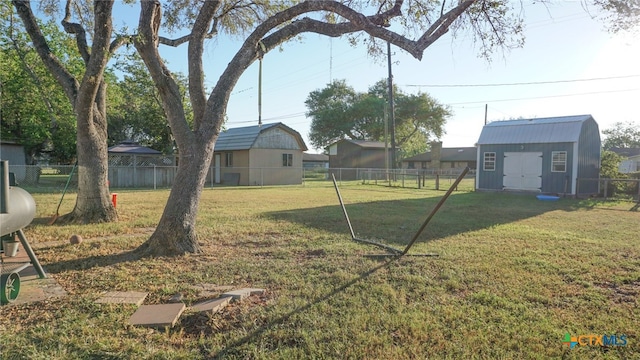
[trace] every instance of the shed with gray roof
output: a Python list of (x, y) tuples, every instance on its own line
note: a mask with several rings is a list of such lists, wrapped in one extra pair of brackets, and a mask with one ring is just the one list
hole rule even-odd
[(591, 115), (571, 116), (514, 120), (493, 122), (484, 126), (477, 144), (478, 168), (476, 174), (476, 190), (532, 191), (549, 194), (591, 195), (599, 192), (600, 149), (601, 143), (598, 125)]
[(302, 164), (303, 153), (307, 148), (302, 137), (298, 132), (282, 123), (267, 124), (229, 129), (221, 132), (214, 146), (214, 156), (215, 182), (230, 185), (272, 185), (301, 184), (303, 175)]

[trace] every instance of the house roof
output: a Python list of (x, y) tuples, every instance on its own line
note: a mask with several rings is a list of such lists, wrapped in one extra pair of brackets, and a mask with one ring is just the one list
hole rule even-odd
[(229, 129), (221, 132), (214, 146), (214, 151), (248, 150), (252, 147), (260, 134), (270, 129), (276, 128), (280, 128), (285, 131), (290, 133), (295, 137), (303, 151), (308, 150), (301, 136), (298, 132), (282, 123), (278, 122), (279, 123), (274, 123)]
[[(385, 147), (385, 143), (383, 142), (378, 141), (358, 140), (346, 139), (342, 139), (330, 145), (329, 146), (329, 147), (334, 145), (340, 142), (348, 142), (356, 145), (363, 148), (376, 149), (384, 149)], [(391, 144), (388, 144), (388, 147), (391, 148)]]
[[(476, 161), (477, 151), (477, 147), (458, 147), (456, 148), (442, 148), (440, 155), (440, 161), (458, 162), (459, 161)], [(412, 157), (406, 158), (402, 160), (404, 162), (413, 161), (417, 162), (430, 161), (432, 160), (431, 152), (427, 152), (425, 153), (419, 154)]]
[(125, 141), (117, 145), (108, 148), (108, 153), (115, 153), (134, 154), (138, 154), (155, 155), (162, 154), (162, 152), (143, 146), (131, 141)]
[(478, 141), (478, 145), (491, 144), (512, 144), (535, 143), (548, 143), (577, 142), (579, 138), (583, 124), (589, 120), (593, 120), (592, 115), (579, 115), (577, 116), (572, 116), (526, 119), (503, 121), (498, 121), (487, 124), (483, 128)]
[(329, 160), (329, 156), (325, 154), (319, 154), (303, 153), (303, 162), (307, 161), (308, 162), (328, 162)]
[(610, 149), (608, 149), (623, 157), (632, 157), (639, 156), (640, 154), (640, 148), (619, 148), (615, 147)]

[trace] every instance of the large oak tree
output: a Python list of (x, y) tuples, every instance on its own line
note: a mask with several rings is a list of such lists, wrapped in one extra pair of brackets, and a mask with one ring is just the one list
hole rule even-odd
[[(476, 37), (481, 55), (488, 55), (496, 48), (521, 45), (521, 23), (516, 16), (511, 16), (511, 2), (504, 0), (471, 0), (452, 2), (414, 1), (376, 1), (372, 2), (330, 1), (278, 2), (278, 8), (274, 8), (269, 1), (186, 1), (167, 3), (168, 22), (163, 20), (163, 8), (160, 1), (143, 1), (135, 45), (144, 61), (158, 89), (179, 153), (179, 168), (167, 204), (155, 232), (139, 249), (145, 255), (170, 255), (201, 251), (196, 234), (196, 218), (200, 197), (213, 154), (213, 149), (224, 121), (227, 104), (232, 91), (240, 77), (250, 65), (284, 43), (307, 33), (314, 33), (333, 37), (347, 36), (354, 44), (363, 43), (375, 54), (388, 42), (420, 60), (426, 48), (451, 30), (467, 29)], [(240, 48), (225, 68), (211, 92), (205, 92), (202, 56), (207, 38), (244, 29), (245, 35)], [(188, 41), (189, 94), (194, 116), (192, 126), (187, 122), (178, 86), (172, 74), (161, 58), (159, 50), (160, 45), (177, 45)], [(177, 18), (189, 33), (177, 39), (167, 39), (161, 36), (161, 27), (166, 24), (174, 25)]]
[(73, 21), (72, 10), (76, 8), (71, 0), (66, 1), (64, 17), (61, 23), (65, 31), (74, 36), (78, 52), (84, 63), (84, 71), (81, 77), (74, 75), (57, 56), (52, 50), (48, 40), (43, 33), (31, 7), (31, 1), (15, 0), (12, 2), (41, 60), (62, 88), (73, 109), (77, 123), (78, 194), (74, 210), (63, 217), (64, 221), (87, 223), (96, 222), (107, 222), (117, 220), (117, 213), (111, 202), (107, 185), (108, 166), (107, 147), (106, 85), (104, 73), (108, 60), (118, 47), (124, 43), (127, 38), (119, 37), (112, 39), (112, 15), (113, 1), (94, 1), (92, 8), (92, 19), (93, 27), (88, 34), (83, 23)]

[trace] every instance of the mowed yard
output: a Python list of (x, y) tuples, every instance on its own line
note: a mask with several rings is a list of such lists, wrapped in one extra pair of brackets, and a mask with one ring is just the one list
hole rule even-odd
[[(211, 358), (290, 359), (323, 358), (349, 359), (486, 358), (523, 359), (528, 358), (607, 359), (640, 358), (640, 238), (640, 211), (632, 210), (634, 203), (565, 199), (555, 202), (538, 201), (533, 195), (454, 192), (409, 252), (413, 254), (438, 253), (438, 257), (375, 258), (364, 255), (384, 254), (382, 249), (352, 241), (333, 186), (327, 182), (309, 182), (304, 186), (252, 188), (219, 188), (203, 190), (197, 227), (204, 254), (167, 258), (137, 258), (129, 252), (146, 240), (161, 215), (169, 191), (118, 191), (118, 223), (83, 226), (47, 225), (61, 196), (57, 194), (34, 194), (38, 208), (37, 220), (25, 231), (44, 267), (68, 292), (68, 296), (43, 302), (0, 307), (0, 358), (5, 359), (186, 359)], [(445, 192), (342, 183), (341, 192), (358, 238), (372, 239), (402, 249)], [(208, 315), (187, 310), (173, 329), (155, 330), (127, 325), (137, 306), (94, 303), (106, 291), (148, 291), (145, 304), (166, 303), (171, 294), (182, 293), (187, 306), (205, 300), (194, 284), (226, 285), (267, 289), (265, 294), (226, 307), (220, 314)], [(563, 341), (565, 335), (626, 335), (625, 346), (576, 345), (572, 350)], [(74, 194), (66, 194), (60, 213), (70, 212), (75, 202)], [(78, 246), (67, 243), (71, 234), (80, 234), (86, 240)]]

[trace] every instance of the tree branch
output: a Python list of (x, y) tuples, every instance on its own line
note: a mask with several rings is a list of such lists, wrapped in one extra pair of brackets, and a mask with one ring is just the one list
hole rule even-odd
[[(194, 135), (190, 130), (186, 120), (179, 87), (162, 61), (158, 50), (159, 38), (158, 34), (161, 17), (161, 6), (158, 0), (152, 1), (141, 1), (141, 10), (138, 28), (138, 35), (134, 41), (135, 46), (148, 69), (158, 90), (159, 95), (163, 100), (163, 108), (171, 126), (171, 130), (179, 149), (187, 149), (189, 144), (195, 142)], [(181, 154), (181, 156), (188, 156), (188, 154)]]
[(206, 100), (206, 96), (204, 92), (204, 72), (202, 62), (202, 57), (204, 45), (204, 39), (208, 36), (207, 31), (216, 11), (222, 3), (219, 1), (206, 1), (202, 6), (195, 21), (191, 34), (192, 38), (189, 42), (188, 51), (189, 92), (192, 106), (194, 113), (194, 131), (198, 131), (205, 115)]
[(75, 34), (76, 42), (79, 51), (86, 65), (89, 61), (90, 55), (86, 38), (86, 33), (83, 27), (79, 24), (70, 22), (71, 18), (71, 9), (70, 9), (72, 1), (71, 0), (67, 0), (65, 8), (65, 16), (61, 22), (62, 25), (65, 31), (70, 34)]
[(37, 53), (47, 68), (62, 87), (66, 95), (72, 104), (74, 104), (77, 96), (79, 85), (78, 81), (74, 78), (72, 74), (66, 70), (62, 64), (51, 51), (38, 25), (30, 6), (30, 1), (26, 0), (13, 0), (12, 2), (18, 14), (22, 20), (26, 30), (32, 42)]

